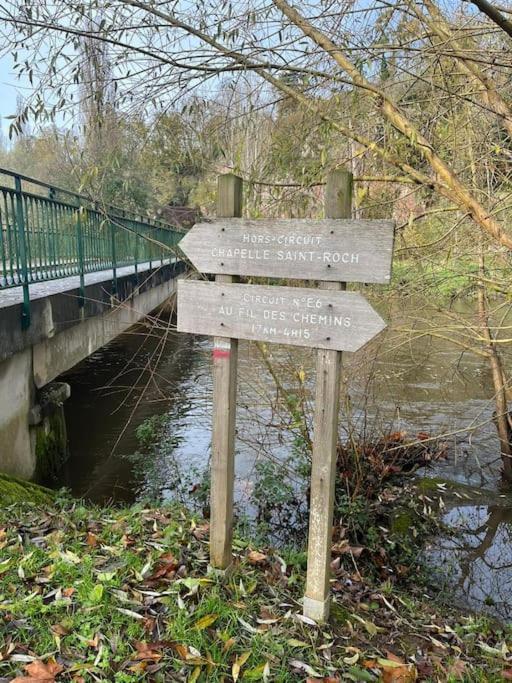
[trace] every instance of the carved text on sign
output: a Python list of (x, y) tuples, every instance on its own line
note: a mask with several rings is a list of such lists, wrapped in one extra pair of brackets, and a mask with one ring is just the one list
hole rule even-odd
[(329, 219), (316, 220), (302, 219), (292, 220), (276, 219), (272, 220), (228, 219), (221, 218), (211, 223), (201, 223), (194, 226), (179, 245), (199, 271), (207, 273), (262, 276), (301, 279), (315, 279), (327, 281), (342, 281), (386, 283), (390, 280), (394, 225), (392, 221)]
[(192, 333), (257, 340), (287, 344), (350, 351), (356, 351), (385, 327), (385, 323), (361, 295), (354, 292), (332, 291), (288, 287), (253, 285), (213, 283), (197, 281), (179, 281), (178, 286), (178, 330)]

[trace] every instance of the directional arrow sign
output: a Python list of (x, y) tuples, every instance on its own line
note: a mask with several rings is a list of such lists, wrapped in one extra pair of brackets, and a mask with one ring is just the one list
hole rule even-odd
[(181, 280), (178, 284), (177, 327), (179, 331), (200, 334), (338, 350), (356, 351), (387, 326), (364, 298), (359, 293), (288, 287), (216, 283), (199, 281)]
[(185, 254), (200, 272), (208, 273), (349, 282), (388, 283), (390, 279), (394, 232), (394, 221), (333, 219), (316, 220), (302, 219), (276, 219), (254, 220), (231, 218), (219, 218), (210, 223), (197, 223), (178, 244)]

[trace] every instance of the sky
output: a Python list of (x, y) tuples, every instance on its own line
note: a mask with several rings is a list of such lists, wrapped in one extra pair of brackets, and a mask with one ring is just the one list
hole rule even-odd
[(23, 83), (18, 81), (13, 72), (13, 66), (11, 54), (0, 56), (0, 106), (1, 130), (7, 137), (10, 121), (4, 117), (14, 114), (16, 110), (16, 103), (18, 94), (27, 94), (27, 90)]

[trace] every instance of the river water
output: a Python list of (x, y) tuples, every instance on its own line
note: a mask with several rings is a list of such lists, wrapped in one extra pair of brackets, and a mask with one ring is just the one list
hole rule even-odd
[[(463, 532), (455, 538), (438, 538), (429, 553), (430, 560), (447, 577), (461, 604), (507, 619), (511, 618), (512, 556), (512, 499), (500, 491), (500, 463), (496, 431), (492, 422), (493, 392), (491, 376), (485, 358), (463, 351), (448, 339), (430, 338), (409, 330), (421, 318), (431, 324), (441, 313), (412, 301), (381, 310), (391, 324), (386, 332), (360, 352), (344, 355), (345, 393), (343, 427), (367, 435), (402, 430), (413, 436), (419, 431), (444, 435), (449, 455), (436, 463), (426, 474), (464, 485), (462, 493), (449, 495), (445, 521)], [(211, 407), (211, 344), (208, 339), (176, 333), (170, 320), (163, 319), (138, 325), (84, 361), (63, 377), (73, 390), (66, 406), (70, 456), (56, 485), (68, 486), (74, 494), (99, 502), (110, 501), (131, 502), (145, 495), (175, 497), (199, 490), (209, 459)], [(236, 496), (246, 512), (252, 513), (248, 502), (254, 482), (254, 468), (263, 456), (284, 460), (293, 452), (289, 426), (278, 407), (275, 387), (255, 346), (241, 341), (239, 359)], [(275, 346), (271, 348), (272, 361), (290, 386), (301, 385), (306, 403), (310, 398), (314, 380), (314, 351)], [(133, 457), (141, 449), (136, 430), (148, 417), (164, 415), (164, 440), (151, 456)], [(470, 322), (474, 313), (470, 305), (459, 305), (452, 314)]]

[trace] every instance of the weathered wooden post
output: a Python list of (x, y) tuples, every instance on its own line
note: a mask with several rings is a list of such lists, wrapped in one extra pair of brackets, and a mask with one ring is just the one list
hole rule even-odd
[[(316, 385), (311, 482), (307, 577), (303, 609), (304, 615), (318, 621), (326, 621), (329, 615), (330, 603), (330, 572), (334, 495), (336, 469), (341, 365), (342, 361), (342, 351), (319, 349), (317, 353)], [(345, 170), (337, 170), (328, 174), (325, 192), (325, 218), (351, 218), (352, 190), (352, 174)], [(325, 281), (319, 283), (319, 288), (326, 290), (346, 290), (346, 283)]]
[[(178, 284), (177, 330), (214, 336), (214, 373), (210, 557), (212, 566), (224, 569), (231, 563), (237, 344), (237, 338), (317, 348), (317, 383), (315, 408), (307, 582), (303, 613), (319, 621), (327, 620), (329, 612), (329, 579), (339, 407), (341, 352), (358, 350), (385, 327), (385, 323), (359, 293), (345, 291), (345, 282), (388, 283), (390, 279), (394, 229), (393, 221), (351, 220), (352, 175), (340, 169), (330, 174), (326, 182), (325, 219), (241, 219), (242, 180), (230, 174), (219, 178), (218, 219), (195, 225), (180, 242), (180, 247), (200, 272), (216, 274), (216, 281), (180, 280)], [(320, 282), (319, 288), (233, 283), (233, 276), (258, 276), (274, 278), (313, 279)]]
[[(226, 337), (214, 337), (213, 360), (213, 416), (212, 439), (210, 560), (212, 566), (221, 569), (226, 569), (232, 562), (233, 492), (234, 484), (234, 456), (238, 339)], [(240, 217), (242, 212), (242, 179), (232, 174), (225, 174), (218, 177), (217, 217)], [(221, 283), (232, 283), (234, 279), (232, 275), (216, 274), (215, 281)]]

